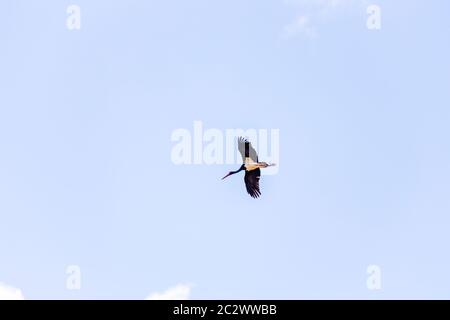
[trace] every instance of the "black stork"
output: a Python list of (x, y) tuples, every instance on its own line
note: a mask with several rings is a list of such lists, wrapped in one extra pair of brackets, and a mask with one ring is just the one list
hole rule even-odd
[(243, 164), (238, 170), (234, 171), (230, 171), (227, 175), (222, 178), (222, 180), (228, 177), (241, 171), (245, 171), (244, 181), (246, 186), (247, 191), (252, 198), (258, 198), (261, 194), (259, 184), (260, 177), (261, 173), (260, 168), (266, 168), (270, 166), (274, 166), (276, 164), (269, 164), (265, 162), (259, 162), (257, 153), (249, 141), (245, 138), (239, 137), (238, 140), (238, 149), (242, 157)]

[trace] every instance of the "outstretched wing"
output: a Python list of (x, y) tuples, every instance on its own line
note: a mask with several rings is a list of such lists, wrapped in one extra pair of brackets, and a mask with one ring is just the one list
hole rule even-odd
[(247, 191), (250, 195), (250, 196), (254, 198), (258, 198), (261, 194), (259, 186), (259, 182), (261, 173), (259, 168), (257, 169), (245, 172), (245, 174), (244, 179)]
[(239, 137), (238, 140), (238, 149), (241, 154), (243, 163), (247, 163), (249, 161), (246, 159), (250, 159), (252, 163), (257, 163), (258, 161), (258, 156), (255, 150), (252, 146), (250, 142), (245, 138)]

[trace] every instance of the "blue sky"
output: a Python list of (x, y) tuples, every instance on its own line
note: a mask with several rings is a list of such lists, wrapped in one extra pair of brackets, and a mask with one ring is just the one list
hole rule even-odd
[[(275, 0), (181, 1), (34, 1), (3, 0), (0, 7), (0, 293), (17, 288), (26, 299), (142, 299), (152, 294), (163, 294), (168, 288), (179, 288), (190, 299), (410, 298), (450, 298), (450, 259), (446, 253), (449, 240), (450, 132), (449, 125), (450, 80), (449, 3), (442, 1)], [(242, 176), (219, 181), (234, 165), (174, 165), (171, 160), (171, 133), (180, 127), (190, 130), (197, 119), (207, 128), (280, 129), (280, 164), (278, 174), (261, 177), (262, 198), (254, 200), (246, 194)], [(381, 31), (367, 30), (367, 5), (378, 4), (382, 10)], [(66, 29), (66, 8), (73, 3), (81, 7), (81, 30)], [(370, 291), (366, 285), (369, 265), (380, 266), (382, 289)], [(66, 268), (71, 265), (80, 266), (81, 290), (68, 290)]]

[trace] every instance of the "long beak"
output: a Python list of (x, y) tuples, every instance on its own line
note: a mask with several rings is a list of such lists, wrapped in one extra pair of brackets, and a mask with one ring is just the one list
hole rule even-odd
[(230, 173), (229, 173), (220, 180), (223, 180), (232, 174)]

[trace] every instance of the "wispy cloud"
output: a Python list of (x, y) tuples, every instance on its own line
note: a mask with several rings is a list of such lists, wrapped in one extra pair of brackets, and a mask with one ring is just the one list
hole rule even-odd
[(310, 22), (310, 18), (307, 16), (298, 16), (294, 21), (284, 27), (283, 37), (286, 38), (290, 38), (300, 34), (305, 36), (309, 38), (315, 38), (317, 35), (316, 29), (312, 26)]
[(149, 300), (185, 300), (189, 299), (191, 291), (192, 285), (188, 284), (178, 284), (177, 286), (170, 288), (163, 292), (156, 292), (149, 295), (146, 299)]
[(324, 10), (332, 8), (360, 3), (364, 1), (365, 0), (284, 0), (287, 4), (299, 7), (306, 8), (314, 8)]
[(309, 38), (316, 38), (319, 34), (317, 25), (327, 17), (334, 13), (338, 13), (338, 9), (348, 8), (367, 3), (367, 0), (285, 0), (285, 3), (296, 11), (296, 15), (295, 19), (284, 27), (282, 36), (285, 38), (291, 38), (295, 36), (303, 36)]
[(19, 289), (0, 283), (0, 300), (24, 300), (24, 297), (20, 289)]

